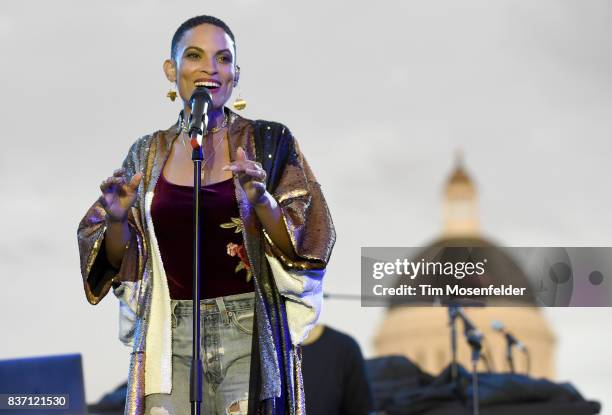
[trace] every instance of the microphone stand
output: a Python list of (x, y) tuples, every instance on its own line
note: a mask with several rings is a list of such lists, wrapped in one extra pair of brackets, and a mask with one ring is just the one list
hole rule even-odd
[(458, 376), (457, 359), (457, 343), (456, 322), (457, 316), (458, 318), (459, 306), (453, 302), (448, 305), (449, 320), (451, 343), (451, 380), (456, 381)]
[(456, 351), (456, 320), (458, 316), (463, 321), (465, 337), (472, 350), (471, 358), (472, 368), (472, 397), (473, 415), (479, 415), (479, 399), (478, 380), (477, 365), (480, 358), (480, 354), (482, 347), (482, 335), (475, 327), (463, 312), (460, 306), (455, 303), (450, 303), (448, 307), (449, 317), (451, 329), (451, 344), (453, 359), (451, 372), (456, 378), (457, 374)]
[(192, 160), (194, 164), (193, 189), (193, 264), (192, 301), (193, 308), (192, 323), (193, 336), (192, 341), (192, 357), (190, 369), (190, 391), (191, 415), (200, 415), (201, 411), (202, 393), (202, 380), (203, 368), (200, 350), (201, 339), (200, 324), (200, 293), (201, 273), (200, 252), (201, 248), (200, 233), (201, 226), (199, 213), (200, 209), (201, 174), (202, 170), (203, 155), (202, 146), (197, 144), (197, 135), (203, 135), (203, 131), (207, 131), (208, 118), (205, 114), (202, 118), (203, 124), (203, 129), (196, 127), (192, 127), (190, 131), (191, 143), (193, 148), (192, 155)]
[(467, 340), (472, 349), (472, 354), (471, 358), (472, 362), (472, 385), (473, 389), (472, 392), (473, 398), (472, 402), (474, 415), (479, 415), (479, 391), (478, 378), (477, 365), (480, 358), (480, 353), (482, 346), (482, 336), (470, 323), (468, 326), (468, 320), (464, 319), (464, 329)]
[(513, 347), (515, 346), (525, 354), (526, 358), (527, 374), (529, 374), (530, 370), (530, 358), (528, 349), (520, 342), (509, 332), (506, 331), (502, 333), (506, 339), (507, 349), (507, 359), (509, 367), (511, 373), (515, 373), (515, 368), (513, 354)]
[(506, 342), (506, 357), (509, 367), (509, 369), (511, 373), (515, 373), (515, 369), (512, 350), (514, 343), (513, 339), (508, 336), (508, 334), (505, 334)]

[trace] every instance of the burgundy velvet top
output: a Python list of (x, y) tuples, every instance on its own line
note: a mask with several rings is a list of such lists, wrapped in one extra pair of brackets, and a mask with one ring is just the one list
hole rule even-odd
[[(236, 199), (233, 178), (220, 182), (203, 186), (200, 195), (201, 239), (201, 298), (212, 298), (254, 291), (249, 265), (244, 248), (241, 222)], [(168, 183), (162, 172), (156, 185), (151, 211), (155, 234), (157, 239), (172, 299), (192, 299), (193, 227), (193, 187)]]

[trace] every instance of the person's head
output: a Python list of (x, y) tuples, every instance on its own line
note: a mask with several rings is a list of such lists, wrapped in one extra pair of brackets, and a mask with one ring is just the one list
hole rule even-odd
[(164, 62), (163, 68), (168, 80), (176, 84), (180, 96), (187, 104), (196, 85), (204, 85), (208, 87), (213, 99), (213, 109), (221, 109), (231, 96), (233, 89), (238, 82), (239, 74), (239, 69), (236, 65), (236, 48), (233, 34), (229, 27), (221, 20), (211, 16), (204, 15), (191, 18), (179, 26), (172, 39), (171, 46), (171, 57)]

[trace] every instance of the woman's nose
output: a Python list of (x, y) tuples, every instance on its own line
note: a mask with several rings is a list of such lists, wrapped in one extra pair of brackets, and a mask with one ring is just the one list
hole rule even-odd
[(211, 75), (216, 73), (217, 71), (217, 67), (216, 62), (213, 58), (212, 60), (204, 59), (202, 62), (202, 67), (201, 65), (200, 71)]

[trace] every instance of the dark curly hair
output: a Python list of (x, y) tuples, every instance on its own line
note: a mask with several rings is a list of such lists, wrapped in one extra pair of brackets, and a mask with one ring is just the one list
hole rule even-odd
[(227, 24), (220, 19), (213, 16), (205, 15), (199, 15), (191, 18), (182, 23), (174, 33), (171, 44), (171, 58), (176, 60), (177, 46), (186, 32), (191, 29), (202, 24), (210, 24), (218, 27), (224, 30), (226, 33), (234, 43), (234, 52), (235, 50), (235, 39), (233, 33)]

